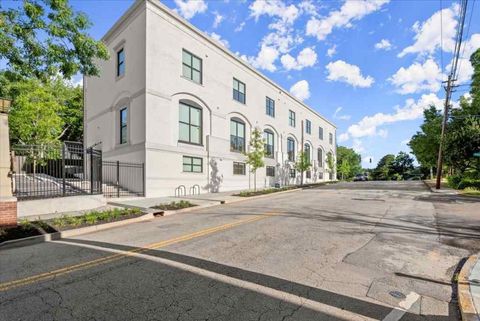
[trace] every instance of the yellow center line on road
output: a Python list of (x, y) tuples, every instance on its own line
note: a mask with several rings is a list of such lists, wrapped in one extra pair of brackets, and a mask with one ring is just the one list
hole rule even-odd
[(123, 258), (135, 253), (141, 253), (149, 250), (161, 248), (170, 245), (186, 241), (203, 236), (230, 229), (237, 226), (257, 221), (277, 215), (276, 213), (264, 213), (266, 214), (257, 215), (253, 217), (235, 222), (201, 230), (196, 232), (170, 239), (154, 243), (149, 244), (143, 247), (139, 247), (120, 254), (116, 254), (101, 258), (69, 266), (55, 270), (3, 283), (0, 283), (0, 292), (8, 291), (15, 288), (42, 281), (77, 271), (112, 262)]

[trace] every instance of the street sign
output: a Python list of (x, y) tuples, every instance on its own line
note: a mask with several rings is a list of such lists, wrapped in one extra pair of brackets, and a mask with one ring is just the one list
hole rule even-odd
[(475, 157), (480, 157), (480, 152), (476, 152), (472, 155)]

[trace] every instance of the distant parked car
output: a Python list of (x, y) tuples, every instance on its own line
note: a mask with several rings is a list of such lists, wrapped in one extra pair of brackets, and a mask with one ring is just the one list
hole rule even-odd
[(353, 179), (353, 181), (368, 181), (368, 177), (365, 175), (361, 174), (357, 174)]

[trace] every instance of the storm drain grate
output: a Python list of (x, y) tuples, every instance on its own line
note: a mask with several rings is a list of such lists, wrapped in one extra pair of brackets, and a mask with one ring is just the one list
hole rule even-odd
[(404, 299), (406, 298), (405, 294), (401, 293), (403, 292), (397, 291), (390, 291), (389, 294), (393, 297), (399, 299)]

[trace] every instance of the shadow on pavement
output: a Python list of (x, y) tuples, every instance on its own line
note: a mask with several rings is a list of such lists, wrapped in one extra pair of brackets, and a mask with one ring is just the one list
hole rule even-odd
[[(147, 310), (177, 301), (185, 303), (184, 309), (194, 314), (183, 319), (188, 320), (209, 319), (226, 320), (345, 320), (340, 318), (281, 300), (240, 287), (236, 287), (164, 264), (139, 258), (127, 257), (120, 260), (130, 263), (118, 266), (110, 262), (104, 270), (106, 277), (113, 282), (107, 285), (112, 293), (116, 292), (115, 288), (131, 291), (122, 295)], [(301, 297), (367, 317), (381, 320), (391, 312), (391, 308), (280, 278), (181, 254), (161, 250), (143, 249), (142, 254), (164, 259), (255, 284)], [(429, 320), (434, 321), (457, 320), (456, 304), (450, 303), (448, 316), (421, 316), (407, 312), (401, 320)], [(74, 246), (78, 244), (92, 245), (117, 250), (130, 251), (139, 249), (134, 247), (87, 240), (62, 239)], [(179, 311), (163, 308), (162, 320), (170, 320), (169, 314), (178, 317)], [(122, 279), (115, 278), (115, 272), (123, 268), (127, 268)], [(153, 296), (154, 302), (134, 302), (142, 299), (144, 295)], [(56, 285), (63, 287), (73, 284), (71, 280), (60, 285), (60, 279), (56, 279)], [(221, 306), (222, 313), (216, 310), (222, 299), (226, 301)], [(92, 271), (98, 278), (103, 272)], [(97, 297), (97, 301), (107, 300), (102, 297)], [(90, 274), (85, 278), (93, 278)], [(291, 318), (284, 318), (290, 314)]]

